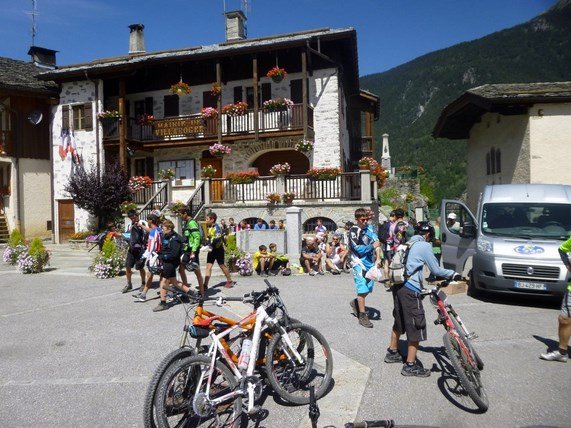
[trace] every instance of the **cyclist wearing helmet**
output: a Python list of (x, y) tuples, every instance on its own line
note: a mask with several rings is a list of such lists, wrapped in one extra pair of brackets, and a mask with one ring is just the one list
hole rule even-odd
[(183, 285), (189, 286), (185, 270), (187, 269), (194, 272), (196, 276), (200, 293), (203, 296), (205, 292), (204, 284), (199, 265), (199, 251), (201, 244), (201, 239), (200, 226), (195, 219), (190, 217), (188, 208), (182, 208), (179, 212), (182, 221), (183, 233), (185, 244), (183, 250), (184, 251), (179, 268), (180, 275)]
[(452, 278), (456, 275), (455, 271), (440, 268), (432, 249), (431, 241), (434, 237), (434, 228), (427, 222), (418, 222), (415, 235), (410, 239), (408, 255), (405, 268), (407, 278), (404, 284), (393, 286), (394, 312), (394, 323), (391, 336), (390, 345), (384, 360), (387, 363), (394, 363), (403, 362), (397, 348), (400, 336), (406, 332), (408, 347), (408, 353), (401, 374), (405, 376), (413, 376), (426, 377), (430, 376), (430, 370), (422, 367), (418, 362), (416, 358), (419, 342), (426, 340), (426, 321), (420, 293), (423, 287), (423, 267), (427, 265), (431, 273), (439, 277)]

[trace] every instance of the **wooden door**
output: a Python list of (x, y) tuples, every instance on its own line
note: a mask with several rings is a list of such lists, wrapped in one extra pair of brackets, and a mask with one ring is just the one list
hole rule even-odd
[[(201, 158), (201, 169), (208, 165), (210, 165), (217, 171), (213, 178), (223, 178), (223, 163), (221, 158)], [(210, 189), (210, 195), (211, 201), (223, 201), (223, 183), (219, 181), (215, 181), (211, 182)]]
[(60, 243), (66, 242), (75, 231), (74, 204), (72, 200), (58, 200), (58, 213), (59, 237)]

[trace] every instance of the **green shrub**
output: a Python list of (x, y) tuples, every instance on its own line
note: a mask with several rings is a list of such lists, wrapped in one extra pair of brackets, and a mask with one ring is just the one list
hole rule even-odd
[(18, 267), (22, 273), (26, 274), (29, 273), (36, 273), (43, 272), (45, 267), (49, 262), (50, 254), (45, 247), (42, 240), (39, 238), (34, 238), (31, 242), (27, 250), (21, 253), (18, 258)]
[(22, 235), (18, 229), (14, 229), (10, 234), (9, 241), (8, 245), (13, 248), (15, 248), (20, 245), (24, 245), (25, 243), (23, 235)]
[(102, 249), (99, 254), (94, 260), (90, 268), (91, 271), (95, 273), (96, 277), (102, 279), (115, 277), (120, 273), (124, 265), (126, 256), (126, 248), (117, 246), (113, 239), (107, 239), (104, 243)]

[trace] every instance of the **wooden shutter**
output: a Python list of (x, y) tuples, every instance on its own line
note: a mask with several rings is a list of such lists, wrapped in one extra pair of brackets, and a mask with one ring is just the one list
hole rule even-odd
[(93, 116), (92, 118), (93, 112), (93, 107), (92, 103), (85, 103), (84, 105), (85, 125), (83, 129), (87, 131), (89, 131), (93, 130)]
[(135, 117), (137, 117), (142, 116), (145, 112), (145, 103), (143, 100), (139, 100), (134, 102)]
[(234, 96), (234, 104), (243, 100), (242, 89), (242, 87), (241, 86), (237, 86), (233, 88)]
[(62, 108), (62, 129), (69, 129), (70, 127), (70, 117), (69, 113), (70, 109), (69, 105), (64, 105)]
[(296, 79), (291, 81), (290, 86), (290, 91), (291, 95), (290, 98), (293, 102), (295, 104), (302, 104), (303, 102), (302, 83), (302, 79)]
[(246, 87), (246, 103), (248, 104), (249, 108), (253, 108), (254, 104), (254, 88), (252, 87)]
[(271, 99), (271, 83), (263, 83), (261, 86), (261, 104), (264, 104), (262, 103)]
[(218, 97), (211, 94), (211, 91), (204, 91), (202, 96), (203, 100), (202, 106), (204, 107), (208, 107), (217, 108), (217, 103)]

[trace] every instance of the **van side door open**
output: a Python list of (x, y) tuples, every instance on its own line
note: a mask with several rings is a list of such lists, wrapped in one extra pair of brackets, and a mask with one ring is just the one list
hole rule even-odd
[(444, 199), (441, 204), (441, 241), (442, 259), (443, 267), (447, 269), (452, 269), (462, 274), (466, 265), (467, 260), (475, 254), (476, 246), (476, 232), (478, 226), (474, 216), (463, 202), (455, 200), (450, 200)]

